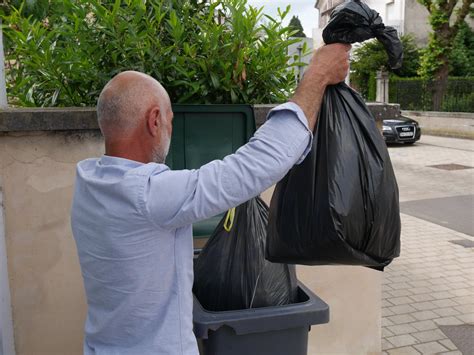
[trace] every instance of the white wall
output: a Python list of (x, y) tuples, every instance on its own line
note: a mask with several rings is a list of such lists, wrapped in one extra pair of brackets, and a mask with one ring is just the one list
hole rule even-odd
[[(302, 55), (301, 62), (308, 64), (309, 64), (310, 60), (311, 60), (313, 48), (314, 48), (313, 39), (308, 37), (304, 37), (306, 38), (298, 38), (299, 40), (300, 41), (288, 47), (288, 56), (292, 57), (299, 54), (298, 47), (302, 47), (305, 43), (306, 45), (308, 50), (308, 54), (303, 56)], [(301, 76), (305, 69), (306, 68), (302, 68), (300, 72)], [(289, 62), (292, 63), (294, 62), (293, 58), (291, 58), (290, 58)], [(299, 69), (295, 67), (295, 71), (299, 72)]]

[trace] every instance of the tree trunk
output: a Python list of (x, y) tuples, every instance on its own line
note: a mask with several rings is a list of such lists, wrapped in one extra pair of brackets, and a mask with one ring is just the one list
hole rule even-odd
[(435, 75), (435, 79), (433, 84), (433, 111), (441, 111), (442, 105), (446, 91), (447, 91), (448, 80), (449, 70), (449, 66), (447, 58), (443, 58), (443, 63), (441, 67), (440, 66)]
[(449, 22), (447, 22), (442, 24), (439, 28), (435, 30), (435, 38), (438, 43), (445, 49), (438, 57), (441, 63), (441, 64), (434, 74), (433, 91), (433, 105), (432, 109), (435, 111), (441, 111), (442, 106), (448, 83), (449, 70), (450, 72), (448, 53), (450, 50), (452, 43), (451, 43), (454, 36), (454, 32), (450, 27)]

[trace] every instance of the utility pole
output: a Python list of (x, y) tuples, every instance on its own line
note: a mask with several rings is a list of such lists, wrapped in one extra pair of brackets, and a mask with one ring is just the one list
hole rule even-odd
[[(299, 66), (298, 68), (297, 85), (301, 81), (304, 73), (304, 69), (303, 66)], [(299, 43), (297, 48), (298, 54), (298, 59), (300, 63), (302, 60), (302, 53), (303, 47), (301, 43)]]

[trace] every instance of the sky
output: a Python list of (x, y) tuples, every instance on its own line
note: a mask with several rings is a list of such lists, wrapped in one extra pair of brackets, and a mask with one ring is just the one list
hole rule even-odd
[(292, 16), (295, 15), (299, 17), (307, 37), (312, 37), (312, 29), (317, 27), (318, 19), (318, 11), (314, 6), (317, 0), (288, 0), (284, 1), (278, 0), (248, 0), (248, 4), (258, 7), (264, 7), (264, 13), (265, 13), (271, 16), (276, 16), (278, 7), (285, 9), (287, 5), (291, 5), (291, 10), (285, 19), (285, 24), (288, 24)]

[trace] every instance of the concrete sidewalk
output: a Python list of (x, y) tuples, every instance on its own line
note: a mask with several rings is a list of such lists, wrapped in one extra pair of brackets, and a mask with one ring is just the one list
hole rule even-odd
[(382, 290), (382, 338), (382, 348), (389, 354), (434, 354), (438, 353), (461, 354), (455, 344), (439, 328), (443, 325), (451, 325), (474, 324), (474, 265), (473, 250), (450, 242), (458, 240), (471, 240), (472, 238), (466, 235), (417, 218), (402, 214), (403, 231), (401, 256), (388, 267), (384, 275)]
[[(423, 136), (420, 142), (413, 146), (394, 146), (389, 149), (399, 184), (402, 213), (402, 254), (385, 271), (382, 292), (382, 347), (385, 354), (474, 354), (474, 242), (472, 222), (472, 210), (461, 220), (456, 218), (467, 197), (474, 195), (474, 142), (468, 140)], [(451, 207), (446, 209), (444, 218), (432, 217), (441, 207), (435, 204), (444, 203), (445, 199), (450, 199)], [(412, 204), (419, 204), (418, 209), (404, 208), (408, 200)], [(455, 231), (460, 223), (464, 232)]]

